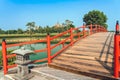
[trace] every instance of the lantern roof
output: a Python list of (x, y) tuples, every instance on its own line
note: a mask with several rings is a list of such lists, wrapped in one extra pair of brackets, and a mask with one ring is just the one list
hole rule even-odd
[(12, 53), (19, 54), (19, 55), (23, 55), (23, 56), (27, 54), (31, 54), (35, 52), (34, 51), (26, 49), (23, 47), (21, 47), (21, 49), (14, 50)]

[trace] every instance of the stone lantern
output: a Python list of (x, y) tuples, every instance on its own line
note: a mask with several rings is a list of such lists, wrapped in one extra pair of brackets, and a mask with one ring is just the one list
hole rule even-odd
[(30, 75), (30, 69), (29, 71), (28, 65), (31, 61), (29, 57), (30, 54), (34, 53), (34, 51), (26, 49), (23, 47), (20, 49), (18, 49), (12, 52), (13, 53), (17, 54), (16, 55), (16, 59), (15, 63), (17, 64), (17, 69), (18, 67), (17, 72), (19, 74), (15, 75), (15, 78), (17, 78), (17, 80), (26, 80), (32, 77), (31, 73)]

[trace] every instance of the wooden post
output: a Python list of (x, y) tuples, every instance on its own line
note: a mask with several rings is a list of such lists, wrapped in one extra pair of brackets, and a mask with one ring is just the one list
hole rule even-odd
[(119, 58), (120, 54), (119, 51), (120, 53), (120, 48), (119, 44), (120, 40), (119, 29), (119, 24), (117, 20), (116, 27), (116, 33), (114, 37), (114, 76), (115, 78), (119, 78), (119, 71), (120, 65)]
[(51, 62), (51, 53), (50, 40), (50, 34), (48, 32), (47, 37), (47, 52), (48, 60), (48, 64), (52, 63)]
[(8, 70), (7, 65), (8, 65), (7, 60), (7, 54), (6, 43), (5, 39), (3, 39), (2, 44), (2, 53), (3, 59), (3, 63), (4, 75), (7, 74)]
[(71, 47), (73, 44), (73, 30), (74, 29), (70, 28), (70, 35), (71, 43)]
[(100, 32), (100, 28), (98, 24), (98, 28), (97, 31)]
[(119, 22), (117, 20), (116, 25), (116, 34), (119, 34)]
[(119, 78), (119, 63), (120, 65), (119, 60), (119, 35), (115, 35), (114, 38), (114, 76), (115, 78)]

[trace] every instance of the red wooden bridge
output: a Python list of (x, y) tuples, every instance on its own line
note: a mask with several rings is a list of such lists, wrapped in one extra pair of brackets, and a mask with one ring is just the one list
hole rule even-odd
[[(8, 72), (8, 69), (18, 66), (16, 64), (10, 65), (8, 65), (8, 60), (9, 58), (13, 58), (17, 55), (16, 54), (12, 54), (8, 55), (7, 52), (7, 48), (13, 47), (16, 46), (20, 46), (24, 45), (37, 43), (41, 43), (45, 42), (46, 44), (46, 48), (37, 50), (35, 50), (35, 53), (42, 52), (47, 52), (47, 56), (49, 57), (43, 59), (37, 60), (35, 60), (31, 63), (35, 63), (47, 61), (49, 66), (50, 67), (51, 67), (72, 72), (79, 74), (84, 74), (82, 75), (90, 76), (95, 78), (108, 79), (119, 79), (119, 73), (120, 69), (119, 60), (120, 51), (119, 44), (120, 40), (119, 29), (119, 25), (117, 21), (116, 28), (116, 33), (111, 32), (107, 32), (107, 31), (103, 26), (97, 25), (84, 25), (80, 27), (76, 28), (72, 28), (55, 36), (52, 36), (52, 37), (48, 34), (44, 40), (36, 40), (28, 42), (25, 42), (13, 44), (6, 44), (6, 42), (7, 41), (3, 40), (2, 45), (3, 63), (4, 73), (5, 76)], [(51, 45), (51, 41), (52, 41), (63, 36), (67, 34), (70, 34), (70, 36), (60, 41), (54, 45)], [(50, 52), (59, 45), (62, 45), (62, 48), (54, 54)], [(68, 44), (64, 44), (68, 41), (71, 42)]]

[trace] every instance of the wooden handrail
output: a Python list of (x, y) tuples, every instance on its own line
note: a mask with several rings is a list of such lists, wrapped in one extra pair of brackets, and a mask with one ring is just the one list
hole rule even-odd
[(70, 37), (69, 37), (65, 39), (52, 46), (51, 45), (51, 49), (53, 49), (61, 44), (66, 42), (66, 41), (70, 39)]
[(55, 36), (51, 37), (50, 41), (51, 40), (52, 42), (52, 40), (62, 36), (71, 31), (69, 30), (66, 31), (61, 33)]
[(7, 58), (11, 58), (16, 56), (16, 54), (11, 54), (7, 55)]
[(35, 50), (34, 51), (35, 53), (42, 52), (48, 51), (47, 50), (47, 48), (43, 48), (45, 49)]

